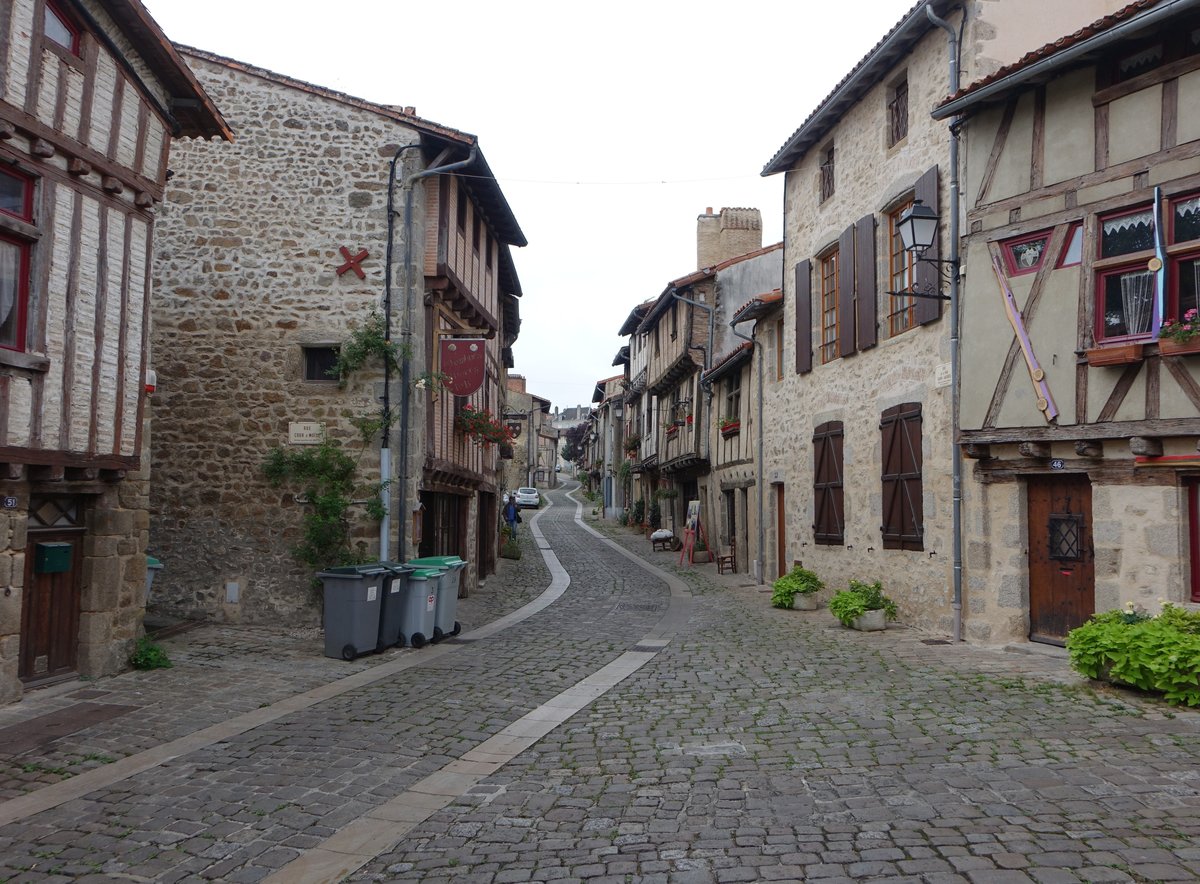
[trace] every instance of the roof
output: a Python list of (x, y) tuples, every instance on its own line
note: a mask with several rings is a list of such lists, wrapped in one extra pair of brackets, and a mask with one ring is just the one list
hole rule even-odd
[[(233, 133), (216, 106), (166, 35), (139, 0), (99, 0), (100, 5), (130, 42), (140, 58), (150, 69), (169, 96), (167, 108), (160, 108), (169, 115), (175, 136), (233, 139)], [(118, 60), (124, 60), (117, 49)]]
[(881, 39), (816, 108), (763, 168), (761, 175), (767, 176), (787, 171), (794, 163), (822, 140), (848, 110), (884, 79), (911, 50), (934, 26), (926, 14), (925, 7), (930, 5), (935, 15), (942, 17), (957, 4), (957, 0), (919, 0), (890, 32)]
[(732, 266), (761, 256), (783, 248), (783, 241), (740, 255), (736, 256), (710, 266), (700, 269), (670, 282), (654, 302), (638, 328), (646, 328), (665, 311), (666, 305), (670, 302), (672, 293), (709, 278), (715, 277), (717, 273)]
[(1061, 73), (1064, 68), (1090, 63), (1103, 51), (1118, 42), (1135, 37), (1140, 31), (1182, 14), (1200, 9), (1200, 0), (1138, 0), (1090, 24), (1026, 54), (1016, 61), (969, 85), (950, 96), (931, 113), (935, 119), (943, 119), (1005, 98), (1016, 89), (1044, 82)]
[(748, 360), (752, 356), (753, 343), (748, 341), (738, 345), (735, 349), (721, 358), (714, 367), (704, 374), (704, 382), (716, 380), (728, 373)]
[[(487, 221), (502, 243), (519, 247), (527, 245), (527, 241), (491, 169), (478, 146), (478, 137), (419, 117), (409, 109), (375, 103), (243, 62), (191, 47), (180, 45), (178, 50), (185, 56), (199, 59), (292, 89), (372, 113), (396, 122), (419, 133), (427, 161), (436, 153), (448, 147), (461, 149), (463, 159), (471, 147), (476, 147), (476, 157), (471, 165), (456, 172), (476, 198)], [(515, 278), (515, 271), (511, 266), (500, 269), (511, 276), (509, 284), (513, 294), (520, 294), (519, 284)]]
[(636, 306), (631, 312), (617, 333), (621, 336), (628, 336), (635, 332), (648, 311), (656, 302), (656, 298), (652, 298)]
[(776, 289), (771, 292), (757, 296), (736, 310), (733, 316), (732, 324), (757, 319), (771, 312), (782, 305), (782, 293), (780, 289)]
[(629, 364), (630, 358), (630, 347), (626, 345), (619, 348), (619, 349), (612, 363), (613, 366)]

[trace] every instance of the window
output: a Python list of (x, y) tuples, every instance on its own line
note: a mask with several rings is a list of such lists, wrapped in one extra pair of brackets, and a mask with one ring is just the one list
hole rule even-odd
[(728, 420), (740, 421), (740, 402), (742, 373), (739, 369), (728, 378), (726, 384), (724, 418)]
[[(0, 348), (19, 351), (25, 351), (27, 317), (29, 302), (29, 283), (32, 242), (14, 232), (0, 232)], [(10, 170), (0, 170), (0, 213), (32, 224), (32, 207), (33, 183), (31, 179)]]
[(481, 219), (478, 214), (474, 214), (472, 226), (472, 248), (475, 255), (479, 254), (481, 242)]
[(890, 89), (887, 107), (888, 131), (888, 148), (892, 147), (907, 137), (908, 127), (908, 91), (907, 74)]
[(819, 170), (820, 188), (820, 201), (824, 202), (834, 194), (835, 187), (834, 166), (834, 145), (830, 145), (823, 151)]
[(304, 380), (308, 381), (331, 382), (336, 383), (338, 378), (336, 368), (339, 352), (339, 347), (331, 345), (304, 345), (303, 349), (304, 361)]
[(457, 192), (457, 208), (456, 219), (458, 230), (465, 235), (466, 229), (466, 222), (468, 206), (468, 197), (465, 189), (460, 182)]
[(1057, 267), (1066, 267), (1080, 264), (1082, 259), (1082, 224), (1076, 223), (1072, 227), (1067, 236), (1067, 241)]
[[(1096, 335), (1098, 340), (1114, 340), (1143, 337), (1150, 334), (1154, 302), (1157, 296), (1157, 276), (1146, 264), (1154, 255), (1155, 218), (1152, 206), (1144, 206), (1129, 211), (1100, 218), (1099, 257), (1095, 262), (1097, 310)], [(1167, 201), (1166, 249), (1167, 266), (1163, 319), (1181, 318), (1184, 313), (1199, 306), (1197, 276), (1200, 271), (1200, 194), (1192, 194)]]
[(814, 455), (814, 542), (823, 545), (844, 545), (843, 450), (844, 431), (842, 421), (825, 422), (816, 428), (813, 439)]
[(485, 259), (486, 267), (489, 271), (493, 269), (493, 240), (490, 230), (485, 233), (485, 248), (486, 252)]
[(889, 321), (889, 335), (895, 336), (916, 326), (915, 297), (907, 293), (911, 291), (915, 282), (916, 264), (915, 255), (904, 248), (903, 241), (899, 233), (898, 222), (902, 214), (912, 206), (911, 199), (888, 214), (889, 270), (889, 286), (890, 298)]
[(1001, 244), (1008, 274), (1012, 276), (1036, 272), (1042, 266), (1050, 236), (1047, 230), (1038, 233), (1027, 235), (1009, 240)]
[(923, 550), (923, 516), (921, 407), (919, 403), (907, 403), (884, 410), (881, 418), (882, 466), (882, 538), (885, 549)]
[(677, 312), (679, 308), (679, 302), (673, 301), (670, 307), (669, 313), (670, 321), (670, 336), (671, 340), (676, 340), (678, 333), (678, 317)]
[(79, 55), (79, 45), (80, 29), (58, 8), (56, 4), (48, 1), (45, 6), (44, 23), (44, 33), (46, 38), (65, 49), (73, 55)]
[(820, 260), (821, 278), (821, 326), (822, 330), (821, 347), (822, 363), (828, 363), (839, 356), (838, 337), (838, 272), (839, 253), (836, 249)]

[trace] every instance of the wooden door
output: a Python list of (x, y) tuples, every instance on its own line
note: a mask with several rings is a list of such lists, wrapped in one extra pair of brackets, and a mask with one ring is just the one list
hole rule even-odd
[(785, 503), (784, 484), (775, 484), (776, 498), (776, 529), (777, 577), (788, 573), (786, 550), (785, 512)]
[[(18, 675), (23, 682), (35, 684), (68, 676), (76, 672), (81, 588), (80, 584), (83, 532), (77, 529), (29, 531), (25, 559), (23, 603)], [(38, 566), (38, 547), (43, 544), (69, 544), (66, 554), (66, 570), (53, 570), (60, 565)], [(38, 573), (47, 568), (48, 573)]]
[(1062, 475), (1030, 478), (1028, 482), (1029, 568), (1030, 594), (1030, 640), (1062, 646), (1070, 630), (1083, 624), (1094, 612), (1094, 552), (1092, 538), (1091, 487), (1087, 476)]

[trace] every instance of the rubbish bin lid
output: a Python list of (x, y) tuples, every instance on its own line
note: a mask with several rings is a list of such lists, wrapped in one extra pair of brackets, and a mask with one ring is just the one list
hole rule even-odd
[(459, 556), (451, 555), (444, 556), (434, 556), (411, 559), (406, 564), (422, 566), (433, 566), (443, 568), (450, 568), (464, 566), (467, 562)]
[(414, 569), (409, 572), (409, 580), (432, 580), (439, 579), (441, 575), (446, 571), (439, 569), (432, 569), (425, 568), (421, 569)]
[(380, 563), (369, 563), (357, 565), (343, 566), (332, 567), (323, 572), (338, 576), (353, 575), (362, 575), (366, 576), (375, 575), (386, 572), (388, 569)]
[(151, 556), (147, 556), (147, 566), (150, 568), (162, 569), (163, 565), (160, 560), (156, 558)]

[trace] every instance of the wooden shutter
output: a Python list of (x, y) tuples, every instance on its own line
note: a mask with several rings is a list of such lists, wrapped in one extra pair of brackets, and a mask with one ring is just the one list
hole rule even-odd
[(839, 421), (825, 422), (816, 428), (813, 439), (814, 449), (814, 539), (817, 544), (830, 545), (842, 545), (844, 541), (844, 505), (842, 472), (843, 466), (843, 424)]
[(854, 227), (852, 225), (843, 231), (839, 238), (838, 251), (838, 347), (840, 357), (855, 353), (856, 328), (855, 311), (855, 274), (856, 266), (854, 256)]
[(919, 403), (907, 403), (884, 410), (881, 418), (882, 446), (882, 520), (881, 531), (885, 549), (923, 550), (923, 521), (921, 431), (921, 407)]
[(796, 373), (806, 373), (812, 370), (813, 357), (812, 348), (812, 310), (811, 261), (806, 259), (796, 264), (795, 277), (796, 365)]
[(854, 272), (856, 288), (857, 318), (857, 346), (861, 350), (873, 347), (877, 344), (877, 279), (875, 227), (875, 218), (873, 214), (869, 214), (855, 224)]
[[(936, 165), (921, 176), (914, 187), (914, 200), (920, 200), (935, 212), (939, 212), (938, 199), (938, 168)], [(938, 264), (918, 261), (915, 270), (915, 285), (917, 291), (941, 293), (942, 284)], [(942, 300), (933, 298), (915, 298), (915, 315), (917, 323), (923, 325), (937, 320), (941, 317)], [(933, 245), (924, 253), (924, 257), (931, 259), (940, 258), (939, 240), (935, 238)]]

